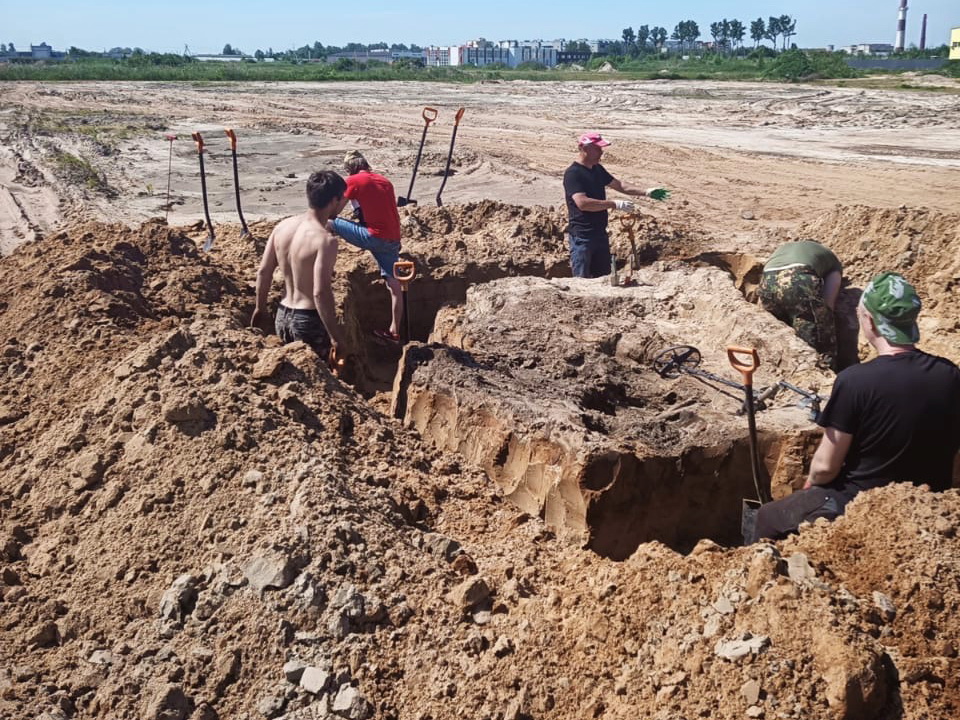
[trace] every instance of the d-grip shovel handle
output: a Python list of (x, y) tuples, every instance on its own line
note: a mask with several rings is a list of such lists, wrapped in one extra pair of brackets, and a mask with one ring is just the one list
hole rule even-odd
[(424, 107), (422, 112), (422, 116), (427, 126), (436, 120), (438, 115), (438, 111), (431, 107)]
[[(732, 368), (739, 371), (742, 375), (745, 387), (752, 387), (752, 378), (754, 373), (761, 363), (756, 349), (734, 346), (729, 346), (727, 350), (728, 359)], [(749, 362), (741, 359), (744, 355), (749, 357)]]
[(195, 142), (197, 147), (198, 153), (202, 153), (204, 146), (204, 142), (200, 133), (201, 132), (193, 132), (192, 137)]
[(406, 289), (406, 284), (413, 280), (416, 275), (416, 269), (415, 264), (411, 261), (398, 261), (394, 263), (393, 270), (394, 278), (401, 282)]
[(230, 140), (231, 151), (236, 151), (237, 144), (237, 140), (236, 135), (233, 129), (224, 129), (225, 134), (227, 135)]

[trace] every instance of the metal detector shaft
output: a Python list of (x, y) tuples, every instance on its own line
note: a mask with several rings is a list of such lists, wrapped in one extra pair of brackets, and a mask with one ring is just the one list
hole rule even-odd
[(450, 145), (443, 178), (435, 199), (438, 207), (442, 206), (441, 196), (449, 175), (455, 141), (459, 123), (465, 110), (462, 106), (456, 113), (454, 127), (452, 133)]
[(171, 174), (172, 176), (172, 153), (173, 143), (177, 138), (177, 136), (173, 134), (166, 134), (165, 138), (169, 143), (168, 166), (168, 179), (166, 195), (165, 216), (165, 221), (168, 221), (170, 206)]
[(242, 228), (241, 238), (250, 235), (249, 230), (244, 218), (241, 207), (240, 188), (238, 171), (237, 148), (237, 140), (236, 135), (233, 129), (225, 129), (225, 133), (230, 140), (231, 147), (235, 193), (236, 206)]

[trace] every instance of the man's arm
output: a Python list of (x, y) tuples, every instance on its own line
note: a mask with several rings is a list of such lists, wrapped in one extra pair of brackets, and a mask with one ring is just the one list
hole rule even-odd
[(827, 427), (811, 461), (809, 474), (804, 489), (817, 485), (824, 485), (835, 479), (839, 473), (850, 447), (853, 435), (831, 427)]
[(252, 314), (250, 322), (250, 327), (257, 327), (259, 322), (266, 312), (268, 295), (274, 272), (278, 265), (278, 260), (275, 248), (275, 230), (268, 239), (260, 265), (257, 272), (256, 281), (256, 293), (255, 308)]
[(345, 355), (344, 350), (343, 336), (336, 317), (335, 302), (332, 285), (333, 272), (337, 257), (338, 245), (335, 236), (328, 236), (320, 239), (320, 245), (314, 265), (313, 272), (314, 304), (340, 358)]
[(826, 305), (834, 311), (837, 298), (840, 290), (842, 279), (842, 273), (838, 269), (827, 274), (823, 281), (822, 292), (822, 297)]
[(663, 188), (649, 188), (645, 189), (634, 185), (625, 183), (614, 177), (613, 180), (606, 186), (614, 190), (628, 195), (642, 197), (647, 197), (659, 200), (666, 199), (669, 195), (669, 191)]
[(588, 197), (584, 192), (573, 193), (571, 197), (573, 201), (580, 210), (584, 212), (599, 212), (607, 210), (611, 210), (616, 208), (616, 202), (611, 200), (602, 200)]

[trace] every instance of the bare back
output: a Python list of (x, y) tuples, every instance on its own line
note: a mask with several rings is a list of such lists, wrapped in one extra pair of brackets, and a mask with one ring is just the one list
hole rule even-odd
[[(335, 262), (337, 246), (337, 238), (328, 232), (324, 225), (309, 213), (304, 213), (284, 220), (275, 227), (273, 234), (273, 242), (277, 263), (283, 274), (285, 287), (284, 306), (291, 309), (317, 309), (315, 302), (315, 269), (319, 258), (329, 258), (331, 251)], [(332, 276), (333, 263), (322, 263), (326, 267), (325, 272)]]

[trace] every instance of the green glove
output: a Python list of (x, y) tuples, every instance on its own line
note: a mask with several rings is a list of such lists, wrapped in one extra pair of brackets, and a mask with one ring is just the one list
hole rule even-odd
[(652, 199), (659, 201), (667, 200), (670, 196), (670, 191), (665, 188), (652, 188), (647, 191), (647, 195)]

